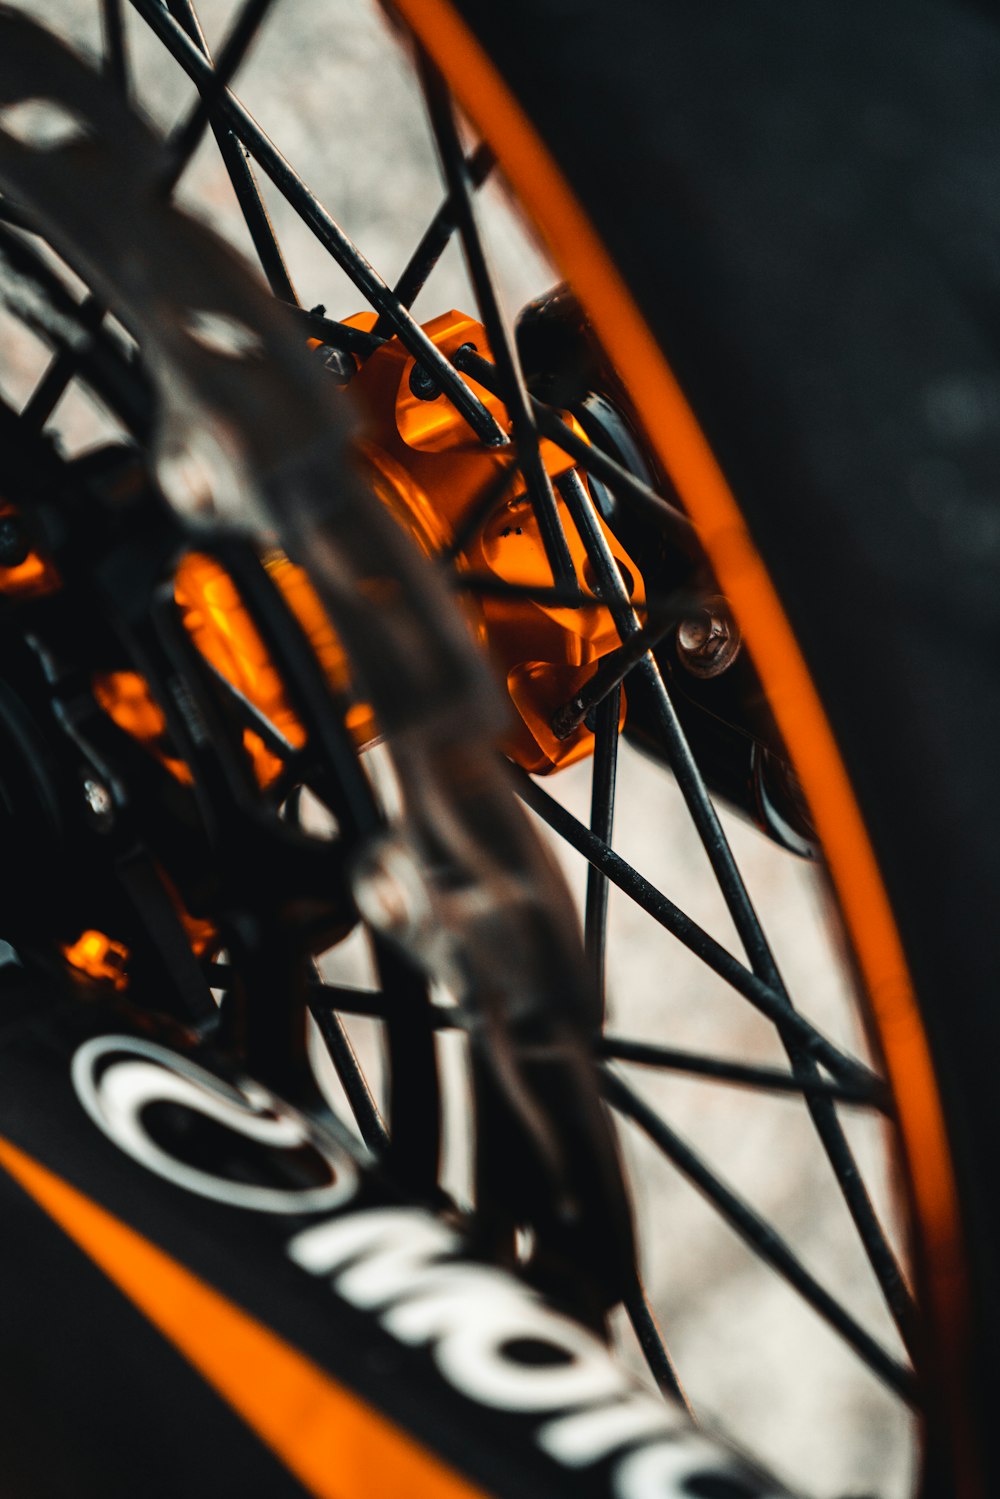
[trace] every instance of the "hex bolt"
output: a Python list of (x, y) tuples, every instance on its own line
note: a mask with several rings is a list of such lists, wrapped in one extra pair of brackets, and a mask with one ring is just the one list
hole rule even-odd
[(740, 652), (742, 641), (741, 634), (731, 614), (726, 600), (720, 596), (712, 596), (705, 599), (700, 609), (681, 622), (677, 631), (676, 643), (679, 662), (693, 675), (705, 679), (717, 677), (731, 666)]

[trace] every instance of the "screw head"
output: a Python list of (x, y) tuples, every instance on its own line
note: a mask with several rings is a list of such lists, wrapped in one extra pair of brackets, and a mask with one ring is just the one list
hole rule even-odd
[(743, 638), (731, 614), (726, 600), (720, 596), (712, 596), (705, 599), (698, 612), (683, 620), (678, 627), (676, 640), (678, 659), (691, 674), (703, 679), (715, 678), (730, 667), (740, 652)]

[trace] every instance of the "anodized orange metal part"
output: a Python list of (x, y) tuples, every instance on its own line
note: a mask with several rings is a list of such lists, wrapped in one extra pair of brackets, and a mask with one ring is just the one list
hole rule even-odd
[[(416, 361), (392, 338), (360, 365), (352, 386), (366, 422), (357, 455), (367, 484), (430, 558), (450, 549), (465, 515), (509, 471), (510, 483), (493, 512), (453, 561), (456, 570), (525, 589), (551, 587), (553, 581), (539, 528), (510, 446), (485, 448), (444, 396), (424, 400), (410, 385)], [(572, 608), (522, 597), (467, 596), (462, 602), (469, 625), (506, 687), (514, 710), (504, 747), (513, 760), (533, 773), (546, 773), (592, 754), (594, 736), (585, 723), (563, 740), (550, 727), (555, 712), (574, 696), (620, 639), (607, 608), (593, 595), (585, 550), (565, 506), (557, 494), (558, 510), (582, 597), (594, 600)], [(213, 557), (193, 550), (179, 561), (173, 591), (186, 626), (201, 655), (297, 749), (306, 735), (286, 692), (281, 674), (229, 574)], [(348, 662), (328, 616), (304, 569), (276, 550), (264, 560), (335, 690), (347, 704), (347, 723), (360, 749), (376, 741), (379, 730), (369, 705), (351, 698)], [(98, 704), (119, 727), (143, 744), (179, 782), (191, 784), (191, 771), (170, 745), (165, 716), (142, 676), (130, 670), (97, 673), (91, 681)], [(81, 972), (120, 988), (127, 986), (128, 948), (102, 932), (88, 931), (62, 950), (67, 961)], [(449, 357), (466, 344), (488, 359), (489, 343), (482, 325), (454, 310), (425, 325), (425, 333)], [(24, 597), (50, 591), (61, 583), (53, 565), (34, 552), (17, 567), (0, 571), (0, 590)], [(278, 776), (283, 764), (256, 733), (245, 728), (242, 743), (260, 785), (267, 786)], [(638, 608), (646, 601), (641, 573), (609, 529), (600, 523)], [(217, 936), (210, 924), (193, 922), (177, 897), (175, 903), (197, 953), (209, 947)], [(553, 481), (573, 467), (572, 459), (550, 441), (541, 439), (541, 456)], [(512, 426), (501, 401), (469, 377), (463, 377), (507, 434)], [(348, 321), (369, 330), (376, 315), (363, 313)], [(563, 414), (580, 438), (585, 435), (571, 416)]]
[[(487, 449), (473, 434), (445, 396), (423, 400), (410, 385), (416, 361), (394, 337), (366, 360), (351, 385), (368, 420), (364, 457), (397, 492), (393, 511), (431, 554), (452, 542), (463, 517), (511, 462), (511, 447)], [(533, 773), (546, 773), (592, 754), (593, 734), (585, 724), (561, 741), (550, 728), (553, 714), (576, 693), (619, 639), (609, 612), (600, 602), (569, 609), (527, 598), (481, 597), (466, 612), (516, 710), (505, 747), (511, 758)], [(520, 587), (550, 588), (553, 581), (538, 525), (518, 471), (506, 498), (454, 562), (456, 569)], [(454, 310), (424, 325), (424, 333), (447, 356), (470, 344), (483, 358), (491, 355), (483, 325)], [(557, 495), (557, 506), (582, 594), (591, 595), (587, 555), (564, 504)], [(616, 538), (601, 522), (609, 546), (630, 586), (635, 604), (641, 608), (645, 599), (641, 573)], [(573, 468), (573, 460), (547, 439), (541, 439), (541, 456), (553, 480)], [(474, 380), (463, 377), (507, 434), (512, 426), (503, 403)], [(374, 326), (375, 314), (363, 314), (348, 321), (366, 330)], [(578, 436), (585, 436), (571, 415), (563, 414)]]
[(129, 955), (128, 949), (122, 944), (98, 930), (85, 930), (74, 943), (62, 946), (63, 956), (70, 965), (94, 981), (109, 984), (117, 991), (124, 991), (128, 984), (127, 964)]
[[(16, 565), (9, 567), (0, 564), (0, 593), (22, 598), (39, 596), (54, 591), (60, 584), (60, 578), (54, 564), (33, 549)], [(0, 498), (0, 520), (9, 516), (17, 518), (19, 513), (15, 506)]]
[[(422, 399), (410, 388), (415, 359), (393, 338), (361, 364), (352, 386), (367, 422), (357, 453), (368, 485), (429, 557), (447, 549), (468, 509), (511, 464), (511, 448), (484, 448), (446, 398)], [(514, 760), (533, 773), (545, 773), (591, 754), (594, 736), (585, 724), (561, 741), (550, 728), (555, 711), (574, 696), (619, 639), (608, 610), (597, 599), (576, 609), (516, 598), (482, 598), (464, 605), (470, 627), (486, 650), (515, 710), (504, 748)], [(226, 570), (210, 556), (195, 552), (183, 557), (176, 575), (175, 596), (193, 640), (207, 660), (297, 748), (306, 736), (285, 693), (280, 674)], [(517, 474), (506, 497), (454, 563), (456, 569), (522, 587), (550, 587), (552, 577), (533, 510)], [(343, 650), (305, 571), (277, 551), (265, 563), (302, 627), (335, 690), (349, 700), (349, 672)], [(163, 715), (134, 673), (113, 673), (94, 679), (98, 700), (118, 725), (144, 742), (183, 781), (190, 773), (169, 754)], [(446, 313), (424, 326), (426, 334), (447, 355), (470, 343), (488, 358), (489, 346), (483, 326), (459, 312)], [(281, 763), (251, 730), (244, 731), (244, 746), (262, 786), (271, 783)], [(556, 500), (582, 594), (590, 596), (588, 565), (583, 545), (561, 500)], [(374, 742), (379, 730), (367, 703), (353, 701), (347, 719), (359, 748)], [(639, 569), (606, 526), (605, 535), (640, 608), (645, 601)], [(543, 438), (541, 456), (552, 479), (572, 468), (572, 459)], [(467, 381), (506, 432), (511, 425), (501, 402), (473, 380)], [(362, 314), (348, 321), (367, 330), (374, 324), (375, 314)]]

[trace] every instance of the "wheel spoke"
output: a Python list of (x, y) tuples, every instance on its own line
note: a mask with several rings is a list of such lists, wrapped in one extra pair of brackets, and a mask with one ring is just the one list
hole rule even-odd
[[(383, 990), (363, 990), (319, 980), (309, 990), (309, 1003), (312, 1010), (331, 1009), (342, 1013), (374, 1017), (390, 1022), (398, 1015), (400, 1008), (398, 1002)], [(427, 1022), (435, 1029), (451, 1029), (462, 1028), (465, 1013), (457, 1007), (433, 1008)]]
[[(573, 430), (556, 410), (534, 397), (528, 397), (539, 432), (576, 460), (579, 467), (601, 479), (620, 496), (627, 496), (655, 518), (673, 542), (686, 554), (700, 558), (701, 553), (693, 526), (686, 515), (611, 457)], [(455, 367), (467, 373), (492, 394), (502, 396), (502, 382), (498, 371), (492, 362), (471, 349), (460, 349), (454, 357)]]
[[(513, 582), (493, 574), (475, 571), (463, 572), (450, 571), (446, 575), (454, 591), (484, 597), (534, 602), (540, 605), (579, 608), (602, 606), (604, 601), (599, 591), (585, 592), (580, 587)], [(658, 623), (652, 630), (652, 638), (656, 639), (690, 614), (694, 605), (692, 594), (685, 590), (679, 590), (673, 594), (660, 596), (655, 594), (648, 595), (643, 607), (655, 615)], [(604, 661), (618, 663), (619, 651), (605, 656)], [(612, 681), (609, 688), (600, 691), (598, 702), (618, 683)], [(581, 691), (590, 690), (589, 681)], [(629, 668), (618, 679), (623, 680)]]
[[(419, 242), (394, 287), (395, 296), (407, 308), (411, 307), (437, 264), (457, 228), (457, 219), (450, 194), (444, 201)], [(479, 143), (468, 161), (468, 175), (473, 188), (478, 189), (487, 178), (495, 162), (494, 154), (485, 143)], [(388, 336), (390, 331), (380, 318), (372, 332), (383, 337)]]
[(538, 435), (514, 341), (503, 311), (478, 224), (468, 163), (461, 144), (450, 96), (437, 71), (424, 59), (422, 73), (428, 110), (469, 274), (501, 384), (501, 393), (510, 417), (518, 456), (555, 583), (575, 583), (575, 570), (559, 517), (555, 493), (540, 451)]
[(250, 729), (260, 737), (269, 751), (284, 762), (296, 755), (296, 748), (260, 709), (247, 698), (211, 661), (205, 660), (209, 672), (224, 692), (246, 727)]
[(449, 579), (455, 591), (480, 597), (532, 602), (542, 605), (572, 608), (593, 607), (602, 603), (600, 599), (571, 584), (538, 585), (531, 583), (518, 584), (493, 575), (475, 572), (455, 572)]
[[(79, 352), (67, 344), (52, 357), (41, 378), (22, 410), (21, 417), (30, 431), (37, 433), (43, 429), (72, 381), (79, 367)], [(93, 295), (89, 294), (79, 304), (78, 314), (82, 327), (95, 330), (103, 320), (105, 310)]]
[(597, 1052), (606, 1058), (695, 1076), (766, 1092), (823, 1097), (838, 1103), (874, 1109), (890, 1117), (894, 1114), (891, 1099), (885, 1087), (842, 1082), (822, 1077), (803, 1078), (777, 1068), (726, 1060), (665, 1046), (605, 1034), (597, 1039)]
[(326, 1006), (317, 1006), (310, 1002), (310, 1008), (352, 1110), (365, 1145), (377, 1156), (385, 1155), (389, 1142), (388, 1135), (353, 1048), (342, 1022), (333, 1009)]
[[(293, 208), (377, 312), (383, 312), (403, 344), (441, 387), (475, 434), (489, 447), (506, 446), (507, 436), (446, 357), (439, 351), (342, 229), (327, 212), (243, 105), (228, 90), (219, 102), (218, 113)], [(211, 64), (159, 0), (130, 0), (135, 8), (197, 86), (208, 86), (213, 71)], [(188, 4), (188, 0), (172, 0), (172, 4)]]
[(101, 0), (101, 7), (104, 73), (121, 97), (127, 101), (131, 93), (128, 60), (126, 48), (122, 0)]
[(911, 1406), (918, 1404), (916, 1380), (912, 1370), (888, 1353), (809, 1272), (774, 1227), (759, 1216), (752, 1207), (714, 1173), (688, 1144), (615, 1073), (606, 1068), (603, 1073), (604, 1094), (613, 1107), (636, 1123), (670, 1161), (703, 1193), (734, 1231), (824, 1319), (884, 1383)]
[[(296, 306), (298, 299), (245, 150), (229, 126), (213, 119), (212, 129), (243, 218), (265, 277), (275, 298)], [(205, 62), (211, 65), (211, 55), (192, 0), (167, 0), (169, 11), (188, 39), (200, 51)], [(203, 98), (211, 86), (211, 77), (194, 80)]]
[(166, 197), (173, 192), (182, 174), (193, 157), (211, 121), (213, 114), (255, 39), (274, 0), (244, 0), (244, 4), (231, 29), (216, 62), (211, 82), (200, 90), (199, 99), (186, 120), (175, 130), (166, 147), (169, 163), (161, 188)]
[[(621, 691), (616, 687), (596, 711), (595, 742), (592, 775), (590, 830), (593, 836), (610, 846), (613, 832), (617, 771)], [(586, 952), (593, 972), (599, 1009), (597, 1024), (603, 1023), (606, 1000), (607, 921), (609, 886), (607, 875), (592, 863), (588, 868), (584, 931)]]
[(597, 863), (612, 882), (780, 1029), (788, 1030), (802, 1047), (839, 1080), (879, 1090), (880, 1080), (862, 1063), (840, 1051), (797, 1011), (787, 1009), (785, 1001), (662, 893), (524, 773), (515, 776), (515, 787), (524, 800), (554, 831), (592, 863)]
[(691, 1407), (652, 1311), (646, 1293), (638, 1276), (634, 1285), (624, 1297), (623, 1304), (649, 1370), (661, 1391), (673, 1399), (681, 1402), (691, 1415)]
[[(694, 823), (729, 912), (755, 975), (766, 983), (787, 1014), (795, 1011), (654, 656), (648, 652), (637, 666), (651, 694), (667, 759)], [(916, 1329), (916, 1312), (891, 1245), (877, 1215), (832, 1102), (807, 1093), (805, 1103), (885, 1300), (907, 1347), (913, 1353)], [(557, 482), (624, 642), (640, 633), (641, 627), (587, 491), (577, 473), (563, 474)], [(817, 1075), (815, 1056), (803, 1052), (786, 1028), (779, 1031), (795, 1073), (809, 1080)]]
[(647, 599), (646, 608), (656, 614), (645, 626), (617, 649), (604, 656), (594, 674), (570, 701), (553, 716), (552, 727), (558, 739), (565, 739), (578, 728), (585, 718), (607, 700), (610, 694), (616, 693), (632, 669), (679, 623), (687, 616), (693, 606), (693, 599), (678, 595), (678, 602), (670, 609), (658, 607), (656, 601)]

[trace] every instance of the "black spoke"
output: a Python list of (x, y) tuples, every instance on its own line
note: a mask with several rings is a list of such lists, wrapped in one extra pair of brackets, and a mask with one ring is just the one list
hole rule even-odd
[(356, 354), (365, 359), (381, 345), (382, 341), (372, 333), (326, 317), (322, 307), (308, 309), (297, 307), (290, 310), (290, 315), (301, 323), (309, 336), (316, 338), (342, 352)]
[(455, 591), (486, 598), (515, 601), (527, 601), (555, 607), (576, 608), (602, 606), (602, 600), (574, 585), (520, 583), (512, 582), (494, 575), (476, 572), (455, 572), (448, 577)]
[(525, 801), (554, 831), (604, 873), (620, 889), (781, 1030), (790, 1032), (803, 1049), (839, 1080), (871, 1089), (876, 1095), (882, 1087), (878, 1077), (861, 1062), (843, 1053), (797, 1011), (788, 1009), (783, 997), (774, 991), (669, 899), (538, 785), (529, 775), (515, 774), (514, 786)]
[[(455, 589), (485, 598), (530, 600), (553, 607), (608, 607), (622, 644), (599, 663), (587, 684), (556, 715), (552, 725), (562, 739), (589, 722), (596, 734), (589, 830), (526, 778), (519, 789), (527, 802), (589, 860), (584, 938), (603, 1010), (609, 883), (622, 889), (776, 1026), (792, 1072), (606, 1037), (597, 1043), (606, 1056), (803, 1098), (903, 1341), (912, 1350), (915, 1308), (836, 1115), (838, 1104), (860, 1104), (892, 1113), (886, 1090), (869, 1069), (828, 1042), (793, 1006), (651, 648), (689, 610), (690, 598), (661, 614), (650, 599), (633, 606), (587, 488), (577, 472), (562, 474), (553, 487), (540, 441), (549, 438), (617, 495), (654, 512), (666, 535), (689, 555), (699, 555), (691, 523), (681, 511), (579, 434), (557, 411), (529, 394), (480, 231), (474, 195), (494, 164), (485, 144), (466, 155), (449, 92), (427, 58), (420, 59), (424, 88), (448, 192), (393, 289), (385, 283), (229, 89), (273, 1), (245, 0), (214, 65), (191, 0), (132, 0), (133, 5), (195, 83), (199, 101), (169, 139), (162, 190), (172, 192), (209, 128), (213, 130), (259, 259), (275, 296), (295, 305), (297, 298), (251, 167), (252, 156), (377, 313), (375, 334), (330, 334), (333, 346), (363, 356), (395, 334), (484, 445), (516, 455), (469, 506), (447, 555), (454, 561), (503, 501), (520, 469), (552, 573), (552, 585), (539, 588), (471, 572), (455, 574)], [(612, 851), (621, 685), (633, 670), (641, 675), (653, 703), (661, 740), (746, 955), (743, 963)], [(905, 1398), (913, 1399), (913, 1375), (876, 1343), (810, 1275), (780, 1238), (616, 1076), (607, 1071), (607, 1093), (706, 1194), (730, 1224), (844, 1336), (866, 1363)], [(413, 319), (410, 309), (456, 231), (461, 242), (493, 362), (469, 345), (448, 360)], [(388, 1137), (339, 1016), (337, 1000), (315, 996), (315, 1014), (367, 1145), (384, 1153)], [(77, 357), (65, 348), (53, 359), (23, 412), (35, 431), (45, 425), (77, 370)], [(278, 784), (284, 797), (302, 776), (302, 756), (227, 682), (235, 711), (287, 764)], [(105, 42), (104, 69), (123, 97), (130, 91), (121, 0), (100, 0)], [(640, 1287), (628, 1311), (657, 1381), (679, 1394), (675, 1375)], [(395, 1034), (392, 1074), (396, 1092), (405, 1084), (405, 1060), (411, 1043), (426, 1049), (439, 1020), (429, 1012)], [(563, 522), (568, 511), (597, 578), (592, 595), (578, 581)], [(463, 372), (505, 404), (513, 442), (463, 377)], [(354, 999), (362, 1013), (384, 1013), (385, 995)], [(81, 307), (95, 329), (105, 313), (91, 295)], [(394, 1131), (393, 1152), (407, 1149), (406, 1131)], [(394, 1094), (391, 1115), (414, 1117)], [(437, 1149), (428, 1134), (421, 1151), (428, 1161)]]
[[(229, 126), (218, 120), (211, 120), (212, 129), (243, 218), (269, 287), (277, 299), (296, 306), (298, 299), (245, 150)], [(209, 70), (208, 76), (193, 79), (203, 98), (211, 86), (211, 55), (191, 0), (166, 0), (171, 14), (164, 12), (167, 22), (173, 20), (181, 29), (186, 41), (198, 49)]]
[[(72, 381), (79, 367), (80, 351), (67, 344), (52, 357), (41, 378), (22, 410), (21, 418), (31, 432), (40, 432), (52, 415), (56, 407)], [(88, 294), (79, 305), (78, 314), (81, 326), (89, 330), (96, 329), (103, 320), (104, 309), (93, 295)]]
[[(587, 592), (581, 587), (512, 582), (493, 573), (450, 571), (445, 575), (454, 591), (481, 597), (533, 602), (545, 606), (577, 608), (604, 607), (604, 600), (599, 591)], [(689, 591), (680, 591), (669, 595), (650, 594), (644, 603), (635, 606), (656, 615), (657, 622), (651, 626), (650, 639), (659, 640), (665, 632), (689, 616), (696, 605)], [(598, 697), (593, 706), (624, 678), (631, 668), (626, 667), (617, 680), (603, 686), (606, 678), (602, 677)], [(602, 659), (600, 671), (606, 661), (616, 669), (624, 646)], [(589, 692), (593, 678), (580, 692)], [(571, 712), (575, 697), (566, 709)]]
[[(574, 696), (552, 717), (552, 730), (560, 740), (568, 738), (593, 711), (618, 690), (631, 670), (691, 611), (693, 600), (679, 596), (672, 609), (656, 607), (656, 618), (649, 620), (645, 626), (617, 649), (604, 656), (594, 674)], [(647, 609), (655, 608), (655, 601), (647, 601)]]
[(269, 751), (283, 761), (289, 761), (296, 753), (296, 748), (258, 707), (254, 704), (216, 667), (206, 659), (205, 665), (227, 697), (245, 726), (250, 729), (260, 737)]
[[(530, 404), (539, 432), (576, 460), (579, 467), (599, 478), (619, 496), (629, 497), (654, 516), (671, 540), (687, 554), (700, 557), (701, 553), (691, 521), (677, 508), (603, 451), (573, 430), (556, 410), (534, 397), (530, 397)], [(502, 378), (494, 364), (470, 348), (457, 350), (454, 360), (456, 368), (464, 371), (493, 394), (502, 396)]]
[(553, 487), (540, 452), (538, 435), (514, 341), (505, 317), (478, 225), (469, 165), (462, 148), (450, 95), (439, 75), (425, 59), (422, 70), (429, 113), (471, 281), (501, 384), (501, 396), (508, 410), (519, 460), (555, 582), (574, 583), (575, 570), (563, 530)]
[(322, 1036), (355, 1118), (365, 1145), (376, 1155), (383, 1156), (388, 1148), (388, 1135), (349, 1038), (339, 1017), (331, 1008), (310, 1004), (310, 1008)]
[(0, 194), (0, 222), (7, 224), (35, 235), (37, 231), (30, 219), (9, 196)]
[(660, 1390), (669, 1397), (680, 1402), (693, 1417), (693, 1412), (651, 1308), (641, 1280), (637, 1279), (623, 1299), (623, 1304), (648, 1368)]
[(595, 1041), (598, 1054), (606, 1058), (694, 1076), (765, 1092), (773, 1092), (801, 1097), (805, 1095), (826, 1098), (838, 1103), (874, 1109), (890, 1117), (894, 1112), (889, 1092), (884, 1086), (842, 1082), (823, 1077), (803, 1078), (774, 1067), (727, 1060), (652, 1043), (604, 1034)]
[[(787, 1014), (794, 1013), (793, 1006), (656, 661), (650, 651), (635, 668), (642, 674), (654, 704), (663, 747), (754, 973), (768, 985)], [(907, 1348), (912, 1352), (916, 1336), (916, 1311), (889, 1240), (880, 1222), (832, 1102), (807, 1093), (806, 1106), (885, 1300)], [(624, 643), (641, 632), (641, 627), (588, 493), (577, 473), (569, 472), (557, 481)], [(808, 1079), (816, 1077), (816, 1056), (803, 1052), (786, 1028), (779, 1030), (794, 1072)]]
[(690, 1146), (614, 1072), (606, 1068), (603, 1074), (604, 1095), (613, 1106), (639, 1126), (661, 1151), (709, 1200), (734, 1231), (828, 1323), (883, 1382), (911, 1406), (917, 1406), (917, 1382), (912, 1371), (886, 1351), (809, 1272), (778, 1232), (707, 1166)]
[[(613, 832), (617, 771), (621, 696), (620, 689), (615, 689), (598, 708), (594, 727), (595, 741), (592, 775), (590, 830), (595, 837), (610, 846)], [(585, 949), (592, 969), (599, 1008), (598, 1025), (603, 1021), (606, 1001), (606, 964), (609, 882), (606, 874), (592, 863), (588, 869), (585, 909)]]
[(101, 0), (101, 6), (104, 73), (123, 99), (128, 100), (130, 93), (129, 68), (126, 48), (122, 0)]
[[(293, 208), (377, 312), (384, 312), (402, 343), (440, 387), (477, 436), (489, 447), (505, 446), (506, 435), (447, 358), (439, 351), (342, 229), (327, 212), (244, 106), (227, 90), (219, 104), (218, 113)], [(208, 87), (213, 70), (210, 62), (158, 0), (130, 0), (139, 13), (198, 87)], [(171, 0), (171, 4), (188, 6), (188, 0)]]
[(198, 100), (187, 119), (175, 131), (166, 144), (169, 163), (162, 185), (163, 194), (170, 195), (198, 148), (216, 109), (248, 52), (274, 0), (245, 0), (216, 61), (211, 82), (200, 91)]
[[(457, 228), (457, 220), (450, 194), (438, 210), (410, 258), (394, 287), (395, 296), (407, 308), (411, 307), (437, 264)], [(496, 160), (486, 143), (479, 143), (468, 161), (469, 178), (473, 188), (478, 189), (487, 178)], [(373, 330), (375, 334), (386, 337), (391, 331), (381, 317)]]

